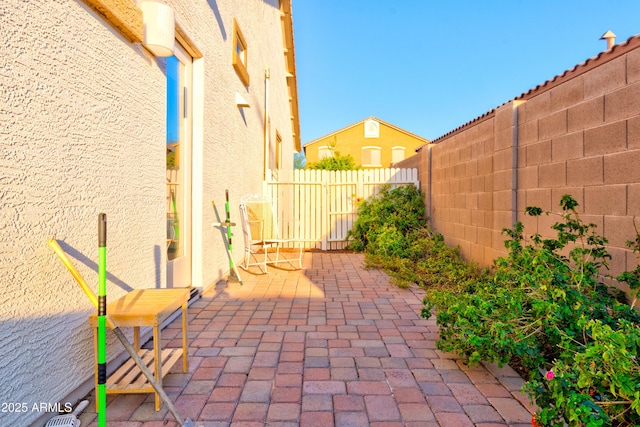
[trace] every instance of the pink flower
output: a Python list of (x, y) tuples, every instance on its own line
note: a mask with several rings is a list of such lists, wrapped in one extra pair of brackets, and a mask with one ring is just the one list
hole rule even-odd
[(555, 376), (554, 372), (551, 370), (549, 370), (545, 375), (547, 380), (553, 380)]

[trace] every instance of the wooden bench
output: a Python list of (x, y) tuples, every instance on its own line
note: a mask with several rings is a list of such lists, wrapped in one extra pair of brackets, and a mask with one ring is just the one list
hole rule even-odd
[[(133, 346), (154, 375), (157, 382), (162, 386), (162, 379), (182, 356), (183, 360), (183, 371), (188, 372), (188, 358), (187, 305), (190, 294), (189, 288), (181, 288), (169, 289), (145, 289), (135, 290), (112, 302), (107, 305), (107, 313), (119, 327), (133, 327), (134, 335), (134, 341)], [(156, 412), (161, 406), (161, 399), (133, 360), (129, 359), (113, 373), (109, 377), (106, 384), (107, 394), (126, 393), (154, 393)], [(182, 313), (182, 348), (161, 349), (161, 332), (160, 327), (165, 320), (181, 307)], [(153, 326), (153, 350), (140, 349), (139, 332), (141, 326)], [(89, 322), (94, 331), (94, 342), (96, 358), (95, 379), (97, 388), (98, 375), (97, 366), (97, 311), (89, 317)]]

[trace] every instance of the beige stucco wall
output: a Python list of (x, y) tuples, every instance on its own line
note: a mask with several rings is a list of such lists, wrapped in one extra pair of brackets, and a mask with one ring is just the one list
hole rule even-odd
[(327, 146), (335, 144), (335, 151), (339, 152), (342, 156), (350, 155), (354, 158), (356, 165), (362, 165), (362, 148), (366, 146), (375, 146), (381, 148), (380, 156), (381, 166), (382, 168), (390, 167), (392, 158), (392, 147), (399, 146), (405, 147), (405, 159), (411, 156), (415, 155), (415, 149), (424, 144), (427, 140), (417, 138), (408, 133), (404, 133), (379, 121), (379, 138), (365, 138), (365, 121), (338, 131), (314, 141), (305, 146), (305, 153), (307, 165), (318, 161), (318, 147)]
[[(91, 286), (97, 283), (97, 214), (104, 211), (108, 217), (108, 297), (114, 299), (133, 288), (160, 287), (166, 285), (165, 146), (165, 75), (148, 51), (130, 42), (81, 1), (32, 2), (11, 0), (0, 5), (0, 84), (3, 101), (0, 113), (0, 277), (2, 292), (0, 310), (0, 402), (26, 402), (28, 413), (0, 413), (0, 425), (27, 425), (44, 414), (32, 411), (32, 403), (59, 402), (93, 377), (93, 342), (87, 318), (93, 307), (46, 244), (47, 239), (54, 236), (68, 252)], [(195, 119), (202, 140), (195, 153), (194, 199), (193, 213), (195, 241), (194, 285), (207, 287), (227, 274), (228, 263), (220, 233), (209, 226), (214, 220), (211, 198), (223, 206), (225, 188), (230, 190), (236, 220), (238, 200), (242, 194), (261, 191), (265, 100), (264, 68), (271, 68), (269, 109), (272, 135), (277, 129), (283, 140), (283, 167), (292, 168), (293, 140), (285, 74), (281, 22), (277, 1), (245, 0), (214, 2), (203, 0), (167, 1), (175, 8), (177, 20), (203, 56), (196, 64), (203, 114)], [(231, 61), (234, 16), (238, 20), (248, 44), (251, 84), (247, 90), (234, 72)], [(234, 103), (239, 91), (252, 106), (240, 111)], [(110, 335), (109, 360), (122, 351)], [(234, 239), (236, 260), (241, 259), (243, 249), (241, 239)]]
[[(239, 223), (238, 203), (241, 196), (262, 191), (264, 155), (265, 71), (268, 66), (270, 73), (269, 83), (270, 153), (273, 158), (276, 131), (282, 136), (282, 169), (293, 169), (293, 142), (280, 17), (277, 0), (268, 1), (256, 0), (248, 1), (237, 0), (232, 2), (173, 2), (180, 23), (195, 21), (207, 17), (201, 25), (194, 25), (190, 35), (203, 54), (204, 68), (204, 105), (203, 132), (205, 139), (202, 154), (202, 197), (199, 207), (203, 220), (201, 253), (202, 257), (202, 282), (204, 286), (211, 284), (229, 269), (220, 231), (209, 226), (216, 219), (210, 201), (215, 199), (220, 215), (224, 217), (225, 189), (229, 189), (232, 209), (231, 216)], [(246, 88), (231, 65), (231, 59), (234, 16), (248, 45), (248, 70), (250, 77), (250, 86)], [(235, 230), (234, 253), (237, 260), (241, 260), (243, 254), (242, 231), (239, 225)], [(235, 99), (237, 92), (250, 104), (250, 108), (237, 109)], [(265, 31), (270, 31), (270, 36), (265, 38)]]

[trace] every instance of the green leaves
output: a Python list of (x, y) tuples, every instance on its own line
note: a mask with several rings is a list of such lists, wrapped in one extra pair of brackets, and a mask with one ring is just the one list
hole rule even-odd
[[(377, 196), (362, 203), (359, 210), (359, 218), (350, 234), (352, 248), (366, 251), (367, 266), (383, 268), (397, 285), (406, 286), (416, 283), (427, 289), (421, 316), (428, 318), (435, 314), (441, 332), (436, 348), (464, 356), (470, 365), (482, 361), (518, 365), (528, 380), (524, 388), (540, 408), (536, 416), (541, 425), (574, 426), (619, 426), (640, 425), (640, 369), (637, 358), (640, 351), (640, 313), (622, 302), (619, 291), (606, 286), (597, 279), (611, 258), (606, 249), (607, 239), (597, 234), (596, 225), (583, 222), (578, 211), (579, 204), (569, 195), (561, 197), (559, 220), (550, 228), (556, 233), (551, 238), (537, 234), (525, 237), (523, 224), (519, 222), (511, 229), (503, 230), (508, 255), (497, 259), (491, 271), (483, 270), (462, 260), (457, 249), (448, 247), (442, 236), (429, 228), (425, 220), (422, 196), (413, 186), (396, 188), (386, 187)], [(628, 284), (637, 299), (640, 288), (640, 267), (619, 276), (619, 280)], [(535, 207), (527, 207), (526, 213), (533, 216), (550, 215)], [(640, 234), (628, 244), (640, 256)]]
[[(631, 306), (635, 307), (637, 300), (640, 295), (640, 261), (635, 270), (628, 272), (624, 272), (616, 278), (622, 282), (627, 284), (631, 290), (631, 293), (633, 298)], [(640, 231), (639, 233), (634, 219), (634, 225), (636, 232), (636, 238), (632, 241), (630, 240), (625, 243), (629, 246), (640, 260)]]
[[(578, 203), (568, 194), (560, 200), (561, 209), (560, 220), (551, 227), (557, 234), (552, 238), (544, 238), (539, 234), (525, 238), (523, 225), (519, 223), (502, 232), (508, 237), (504, 244), (510, 254), (496, 260), (492, 280), (466, 284), (451, 290), (427, 290), (428, 315), (436, 311), (441, 337), (437, 348), (457, 353), (468, 358), (469, 363), (485, 362), (516, 363), (527, 371), (528, 379), (525, 389), (541, 408), (537, 415), (543, 425), (599, 426), (604, 425), (640, 425), (640, 371), (636, 357), (640, 348), (640, 313), (619, 301), (615, 292), (598, 281), (597, 274), (607, 267), (607, 261), (611, 258), (605, 247), (607, 240), (596, 233), (596, 225), (582, 222), (578, 212)], [(640, 268), (619, 277), (633, 289), (640, 288)], [(535, 217), (543, 214), (541, 208), (528, 207), (526, 213)], [(630, 243), (636, 252), (640, 252), (640, 237)], [(554, 374), (549, 380), (541, 373), (552, 369)]]
[(350, 170), (356, 170), (360, 168), (355, 164), (355, 159), (350, 155), (341, 155), (340, 152), (336, 151), (333, 156), (326, 157), (322, 158), (319, 162), (313, 163), (306, 166), (307, 169), (318, 170), (331, 170), (335, 171)]
[(541, 208), (537, 207), (532, 207), (529, 206), (525, 207), (525, 213), (531, 216), (538, 216), (542, 215), (543, 212)]
[(358, 218), (348, 234), (351, 250), (365, 251), (371, 254), (416, 259), (422, 256), (422, 241), (429, 238), (431, 231), (428, 227), (422, 193), (414, 185), (403, 185), (394, 188), (390, 185), (385, 185), (380, 190), (377, 195), (362, 202), (358, 209)]
[(349, 249), (366, 252), (366, 265), (371, 268), (382, 268), (392, 277), (392, 282), (401, 287), (406, 287), (415, 283), (423, 287), (449, 287), (454, 283), (463, 286), (476, 281), (484, 274), (475, 265), (467, 263), (461, 258), (457, 249), (447, 246), (442, 235), (434, 232), (428, 225), (422, 193), (413, 185), (393, 187), (388, 185), (382, 188), (377, 195), (366, 200), (359, 205), (358, 218), (348, 235), (350, 240)]

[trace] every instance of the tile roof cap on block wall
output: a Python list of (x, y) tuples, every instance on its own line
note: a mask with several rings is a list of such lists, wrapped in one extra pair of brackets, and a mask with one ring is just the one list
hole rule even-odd
[[(462, 131), (472, 125), (474, 125), (491, 117), (495, 114), (495, 110), (501, 106), (515, 100), (528, 100), (554, 87), (566, 82), (631, 51), (636, 48), (640, 47), (640, 33), (630, 37), (624, 42), (613, 46), (561, 73), (539, 85), (523, 93), (480, 116), (432, 140), (431, 143), (437, 143), (449, 137)], [(608, 32), (601, 37), (609, 40)], [(418, 147), (418, 150), (423, 147)]]

